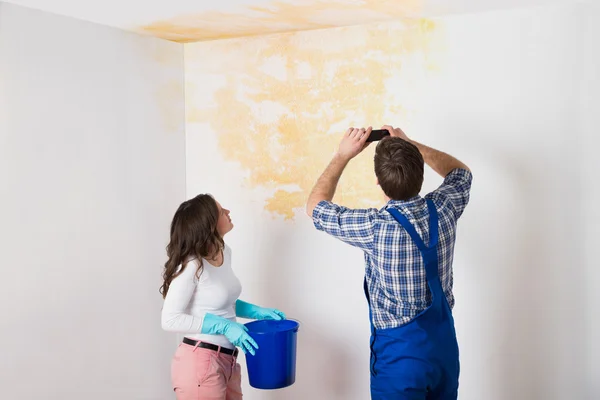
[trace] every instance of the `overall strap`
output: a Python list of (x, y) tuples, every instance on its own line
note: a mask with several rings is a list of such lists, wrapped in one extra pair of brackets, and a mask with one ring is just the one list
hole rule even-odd
[(438, 214), (432, 199), (427, 199), (427, 203), (429, 214), (429, 225), (430, 229), (429, 236), (429, 246), (426, 246), (414, 227), (403, 214), (396, 209), (390, 208), (387, 210), (394, 218), (404, 228), (418, 248), (424, 260), (427, 278), (430, 281), (438, 277), (437, 246), (439, 240), (438, 219)]
[(421, 238), (416, 231), (412, 224), (408, 220), (405, 216), (396, 209), (392, 208), (387, 210), (394, 218), (406, 231), (410, 236), (413, 241), (417, 246), (421, 252), (426, 251), (428, 247), (426, 246)]

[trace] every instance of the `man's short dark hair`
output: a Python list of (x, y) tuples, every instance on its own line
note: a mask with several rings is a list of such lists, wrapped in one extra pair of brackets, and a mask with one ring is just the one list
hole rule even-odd
[(397, 137), (387, 137), (380, 141), (375, 150), (374, 165), (375, 172), (380, 186), (388, 198), (395, 200), (407, 200), (418, 195), (421, 190), (424, 178), (424, 160), (420, 152), (416, 146), (407, 141)]

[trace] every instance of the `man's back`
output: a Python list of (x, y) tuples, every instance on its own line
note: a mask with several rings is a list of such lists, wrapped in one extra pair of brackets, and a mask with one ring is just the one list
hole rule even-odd
[[(472, 176), (468, 167), (454, 157), (412, 140), (401, 129), (384, 125), (391, 136), (380, 141), (375, 150), (374, 169), (378, 184), (389, 201), (383, 209), (349, 209), (332, 203), (336, 186), (347, 163), (367, 147), (372, 128), (351, 128), (343, 135), (338, 151), (317, 181), (309, 196), (306, 209), (316, 228), (364, 251), (366, 262), (365, 287), (371, 316), (370, 369), (371, 399), (376, 400), (403, 399), (432, 399), (457, 400), (460, 370), (459, 350), (451, 307), (454, 301), (452, 293), (452, 264), (457, 222), (468, 202)], [(444, 183), (436, 190), (423, 198), (419, 197), (424, 179), (424, 163), (444, 178)]]
[(423, 197), (418, 196), (406, 201), (390, 200), (386, 206), (381, 209), (361, 209), (353, 210), (324, 201), (317, 205), (313, 213), (313, 220), (316, 227), (345, 242), (362, 249), (365, 254), (366, 269), (365, 273), (371, 305), (372, 321), (376, 329), (394, 328), (403, 325), (411, 320), (431, 304), (431, 295), (427, 285), (424, 263), (417, 247), (403, 227), (393, 218), (387, 209), (394, 208), (407, 217), (425, 244), (429, 244), (429, 214), (425, 198), (430, 198), (434, 203), (438, 212), (439, 222), (439, 242), (437, 247), (439, 264), (439, 277), (449, 305), (454, 306), (452, 265), (457, 222), (468, 202), (472, 176), (468, 170), (456, 169), (447, 175), (443, 183), (439, 188)]

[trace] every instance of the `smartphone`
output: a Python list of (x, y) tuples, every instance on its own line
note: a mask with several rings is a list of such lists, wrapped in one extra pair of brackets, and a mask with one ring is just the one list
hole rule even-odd
[(367, 138), (367, 142), (378, 141), (382, 139), (387, 136), (390, 136), (390, 132), (384, 129), (379, 129), (377, 130), (372, 130), (368, 139)]

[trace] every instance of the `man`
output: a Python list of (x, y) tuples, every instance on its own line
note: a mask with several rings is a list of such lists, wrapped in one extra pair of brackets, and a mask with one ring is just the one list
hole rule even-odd
[[(348, 162), (368, 146), (367, 139), (372, 130), (350, 128), (343, 137), (337, 152), (315, 185), (307, 201), (306, 213), (312, 217), (316, 228), (363, 250), (366, 265), (364, 288), (370, 308), (371, 330), (371, 399), (376, 400), (418, 399), (455, 400), (458, 395), (459, 365), (458, 347), (452, 314), (454, 299), (452, 291), (452, 265), (457, 222), (468, 202), (472, 176), (467, 166), (453, 157), (409, 139), (401, 129), (386, 125), (382, 128), (391, 134), (377, 144), (374, 160), (375, 175), (388, 203), (381, 209), (351, 209), (331, 203), (339, 179)], [(424, 162), (444, 178), (443, 185), (423, 198), (419, 196), (424, 178)]]

